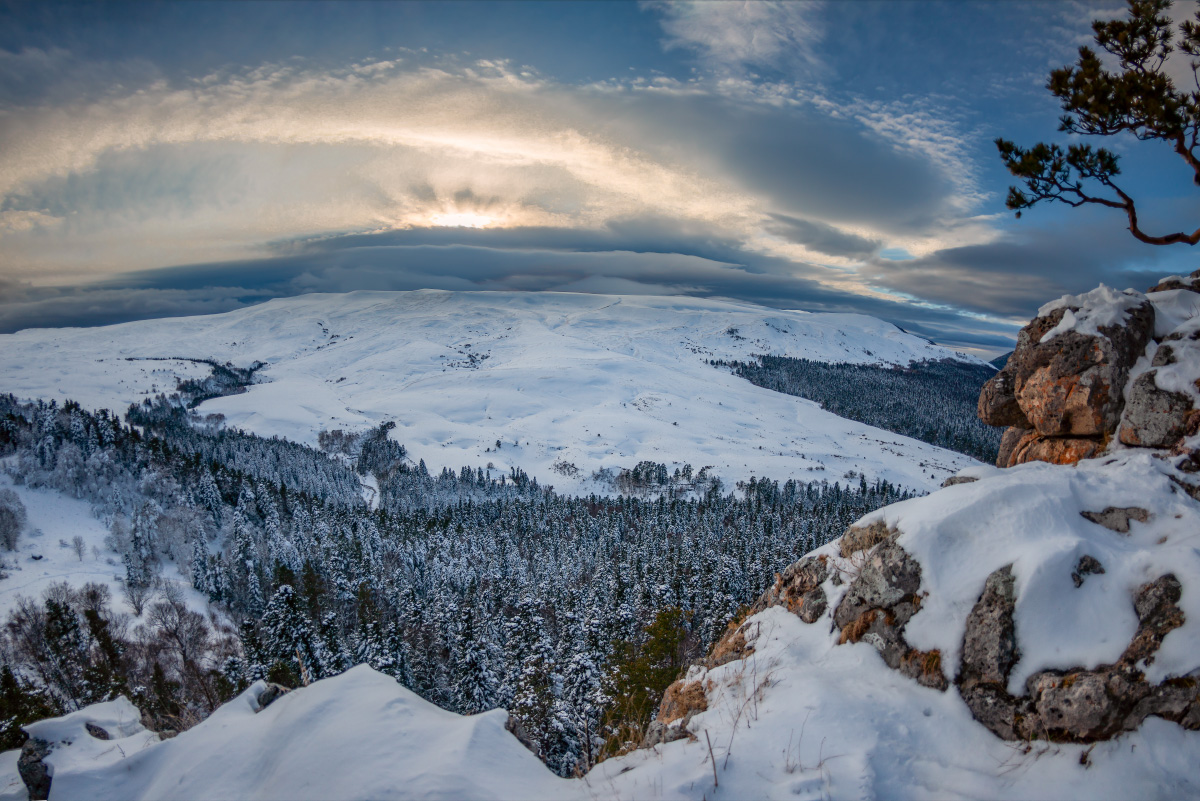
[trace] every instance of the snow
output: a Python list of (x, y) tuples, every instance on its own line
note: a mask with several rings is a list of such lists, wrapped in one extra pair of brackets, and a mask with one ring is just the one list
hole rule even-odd
[[(973, 463), (967, 457), (831, 415), (809, 401), (765, 390), (707, 364), (706, 360), (747, 360), (762, 353), (854, 363), (908, 364), (915, 360), (949, 358), (981, 363), (864, 315), (781, 311), (739, 302), (668, 297), (502, 292), (421, 291), (305, 296), (276, 300), (226, 314), (144, 321), (93, 329), (28, 330), (0, 337), (0, 370), (6, 390), (24, 398), (73, 398), (86, 407), (120, 410), (146, 396), (174, 390), (176, 376), (200, 376), (208, 368), (176, 357), (212, 359), (245, 367), (259, 360), (268, 363), (248, 392), (204, 402), (199, 412), (225, 414), (228, 424), (313, 445), (321, 429), (362, 430), (390, 419), (398, 423), (392, 435), (433, 470), (492, 464), (501, 472), (515, 466), (566, 493), (604, 492), (589, 477), (600, 468), (630, 468), (641, 460), (709, 467), (728, 484), (754, 476), (839, 481), (850, 470), (917, 489), (934, 489), (944, 477)], [(579, 478), (567, 478), (552, 469), (560, 461), (577, 466)]]
[[(1014, 618), (1021, 657), (1010, 677), (1009, 692), (1023, 695), (1026, 677), (1044, 669), (1091, 668), (1117, 660), (1138, 627), (1131, 599), (1136, 588), (1167, 573), (1175, 573), (1185, 585), (1180, 605), (1188, 621), (1167, 636), (1155, 662), (1145, 671), (1149, 682), (1187, 673), (1200, 661), (1200, 584), (1185, 579), (1194, 576), (1200, 583), (1200, 506), (1173, 483), (1169, 466), (1146, 451), (1128, 451), (1115, 458), (1083, 461), (1071, 468), (1036, 462), (996, 471), (985, 480), (952, 486), (924, 498), (893, 504), (864, 517), (863, 524), (880, 520), (902, 532), (897, 542), (922, 565), (922, 592), (929, 592), (905, 631), (909, 644), (921, 650), (940, 649), (950, 679), (958, 664), (967, 615), (979, 596), (988, 574), (1011, 563), (1017, 595)], [(1147, 523), (1131, 522), (1129, 534), (1120, 534), (1083, 518), (1082, 511), (1101, 511), (1108, 507), (1140, 507), (1152, 514)], [(1082, 587), (1076, 588), (1070, 576), (1084, 554), (1099, 560), (1106, 573), (1087, 576)]]
[(1123, 324), (1128, 318), (1128, 311), (1144, 303), (1146, 295), (1131, 289), (1119, 291), (1102, 284), (1098, 288), (1078, 295), (1065, 295), (1040, 307), (1037, 316), (1044, 317), (1059, 309), (1065, 309), (1063, 317), (1056, 326), (1044, 334), (1039, 342), (1044, 343), (1061, 334), (1072, 331), (1091, 336), (1102, 336), (1099, 329)]
[[(53, 799), (390, 798), (720, 799), (725, 798), (861, 799), (1179, 798), (1200, 796), (1200, 733), (1151, 717), (1135, 732), (1093, 745), (1002, 742), (974, 720), (957, 692), (928, 689), (888, 668), (869, 643), (837, 645), (838, 632), (822, 620), (808, 626), (781, 606), (751, 617), (744, 630), (755, 651), (745, 659), (710, 670), (693, 666), (688, 677), (708, 684), (709, 706), (688, 723), (692, 737), (605, 761), (579, 780), (555, 778), (505, 730), (502, 710), (464, 718), (436, 708), (365, 666), (290, 693), (256, 714), (259, 683), (198, 726), (168, 741), (148, 744), (118, 761), (91, 766), (69, 746), (56, 753)], [(1020, 691), (1024, 676), (1043, 668), (1091, 667), (1114, 660), (1133, 634), (1132, 595), (1138, 586), (1170, 571), (1181, 579), (1184, 625), (1167, 635), (1146, 679), (1185, 675), (1197, 665), (1200, 638), (1200, 507), (1173, 484), (1171, 467), (1147, 453), (1128, 453), (1071, 467), (1034, 463), (1004, 470), (975, 466), (961, 473), (978, 479), (879, 510), (859, 522), (883, 520), (900, 528), (898, 543), (921, 562), (923, 602), (905, 633), (915, 647), (942, 649), (944, 669), (957, 664), (966, 619), (991, 571), (1012, 563), (1017, 592), (1015, 623), (1021, 657), (1011, 689)], [(1121, 535), (1080, 515), (1110, 506), (1139, 506), (1152, 516)], [(1070, 575), (1080, 554), (1095, 556), (1106, 568), (1076, 588)], [(817, 551), (850, 576), (859, 557), (840, 558), (834, 542)], [(833, 609), (840, 588), (826, 581)], [(62, 723), (45, 722), (44, 731), (68, 730)]]
[[(1172, 362), (1167, 365), (1156, 367), (1154, 379), (1157, 386), (1161, 389), (1185, 395), (1193, 398), (1193, 407), (1200, 398), (1200, 388), (1196, 383), (1196, 377), (1200, 375), (1200, 345), (1195, 341), (1200, 339), (1200, 315), (1183, 322), (1169, 333), (1177, 335), (1183, 341), (1163, 343), (1160, 347), (1167, 346), (1171, 348)], [(1194, 295), (1200, 300), (1200, 294), (1188, 293)]]
[(1155, 339), (1163, 339), (1187, 321), (1200, 316), (1200, 293), (1182, 289), (1148, 293), (1146, 297), (1151, 301), (1155, 309)]
[(369, 667), (359, 666), (338, 677), (289, 693), (258, 713), (256, 699), (266, 685), (259, 682), (197, 726), (175, 738), (133, 752), (117, 764), (89, 766), (72, 752), (71, 767), (55, 768), (51, 794), (54, 801), (74, 799), (143, 799), (200, 801), (204, 799), (384, 799), (395, 798), (462, 799), (560, 798), (573, 789), (572, 784), (553, 775), (504, 728), (506, 713), (499, 710), (468, 717), (440, 710)]
[(28, 801), (29, 796), (25, 785), (19, 775), (17, 764), (20, 754), (20, 750), (12, 750), (0, 753), (0, 801)]
[[(595, 797), (630, 799), (773, 798), (832, 799), (1173, 798), (1195, 796), (1200, 787), (1193, 765), (1200, 754), (1200, 735), (1160, 720), (1150, 719), (1140, 731), (1092, 748), (1089, 767), (1079, 763), (1088, 746), (1035, 743), (1027, 754), (1022, 744), (1004, 743), (973, 720), (958, 694), (925, 688), (887, 668), (873, 648), (865, 643), (838, 646), (826, 627), (805, 624), (782, 608), (776, 606), (755, 617), (755, 655), (701, 675), (714, 683), (708, 711), (696, 715), (688, 727), (697, 740), (682, 740), (602, 763), (585, 778)], [(711, 740), (719, 785), (714, 789), (713, 764), (708, 759)]]
[[(50, 744), (51, 750), (43, 759), (52, 778), (52, 794), (57, 798), (57, 788), (53, 787), (61, 775), (66, 783), (72, 774), (94, 770), (119, 763), (159, 742), (159, 735), (144, 728), (140, 722), (141, 712), (126, 698), (122, 696), (114, 700), (93, 705), (61, 717), (42, 720), (23, 727), (30, 737), (42, 740)], [(108, 740), (95, 737), (85, 728), (88, 723), (98, 726), (108, 734)]]
[[(133, 610), (121, 593), (124, 568), (118, 555), (104, 544), (108, 531), (104, 524), (93, 515), (90, 504), (50, 489), (34, 489), (21, 485), (13, 485), (10, 477), (0, 471), (0, 487), (14, 490), (27, 510), (27, 529), (20, 535), (16, 552), (0, 552), (8, 576), (0, 579), (0, 620), (6, 619), (22, 596), (40, 601), (45, 590), (52, 584), (64, 582), (77, 589), (90, 582), (107, 585), (113, 609), (133, 615)], [(176, 565), (165, 561), (161, 578), (178, 586), (190, 608), (203, 614), (208, 612), (207, 598), (192, 588), (190, 579), (183, 576)], [(84, 540), (84, 556), (80, 560), (70, 544), (76, 535)]]
[[(924, 688), (886, 667), (869, 644), (839, 645), (825, 626), (805, 624), (779, 606), (756, 615), (750, 628), (755, 654), (708, 672), (695, 668), (691, 677), (713, 682), (708, 710), (696, 715), (688, 726), (696, 740), (682, 740), (605, 761), (580, 780), (556, 778), (505, 730), (502, 710), (465, 718), (433, 707), (367, 666), (289, 693), (256, 715), (257, 685), (216, 712), (209, 720), (175, 738), (144, 748), (115, 763), (89, 768), (73, 758), (71, 768), (56, 768), (52, 799), (311, 799), (452, 798), (661, 799), (770, 798), (831, 799), (1194, 798), (1200, 789), (1194, 766), (1200, 755), (1200, 734), (1152, 718), (1137, 732), (1094, 746), (1034, 743), (1030, 750), (998, 739), (974, 721), (957, 694)], [(714, 788), (710, 741), (719, 785)]]

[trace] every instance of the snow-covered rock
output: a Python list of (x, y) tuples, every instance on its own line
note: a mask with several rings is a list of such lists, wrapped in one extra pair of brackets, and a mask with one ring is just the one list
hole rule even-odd
[(1123, 406), (1123, 391), (1134, 364), (1143, 353), (1154, 332), (1156, 313), (1153, 304), (1141, 293), (1130, 290), (1119, 292), (1103, 286), (1082, 295), (1063, 297), (1040, 308), (1037, 317), (1020, 331), (1016, 347), (1004, 368), (983, 388), (978, 409), (983, 422), (1015, 428), (1002, 446), (1003, 466), (1033, 461), (1072, 463), (1098, 454), (1118, 426)]

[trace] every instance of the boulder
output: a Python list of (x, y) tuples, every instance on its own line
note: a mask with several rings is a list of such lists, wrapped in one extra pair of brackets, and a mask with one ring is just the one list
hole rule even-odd
[(1157, 292), (1182, 289), (1200, 293), (1200, 270), (1192, 272), (1189, 276), (1171, 276), (1163, 279), (1153, 287), (1148, 290), (1148, 292)]
[(1047, 437), (1039, 435), (1036, 431), (1026, 431), (1021, 438), (1013, 446), (1007, 462), (998, 466), (1008, 467), (1034, 461), (1040, 461), (1055, 464), (1074, 464), (1082, 459), (1091, 458), (1099, 454), (1104, 447), (1100, 439)]
[(833, 615), (835, 624), (840, 630), (840, 644), (864, 642), (875, 648), (888, 666), (931, 688), (945, 690), (948, 684), (942, 669), (940, 651), (925, 652), (912, 648), (904, 638), (904, 627), (920, 607), (920, 565), (894, 541), (895, 530), (873, 551), (850, 585)]
[(965, 695), (981, 684), (990, 685), (1003, 689), (1009, 674), (1018, 657), (1013, 614), (1016, 599), (1012, 566), (1008, 565), (995, 571), (987, 578), (982, 595), (968, 616), (958, 680), (960, 690)]
[(997, 464), (1003, 467), (1036, 460), (1068, 465), (1099, 454), (1120, 423), (1124, 402), (1124, 390), (1130, 369), (1145, 350), (1154, 333), (1155, 313), (1152, 303), (1142, 294), (1130, 291), (1118, 292), (1104, 286), (1079, 296), (1066, 296), (1039, 309), (1039, 315), (1019, 332), (1016, 348), (1003, 369), (984, 386), (979, 399), (978, 414), (986, 424), (1010, 426), (1003, 439)]
[(1196, 400), (1200, 397), (1200, 320), (1189, 320), (1167, 336), (1154, 353), (1150, 369), (1138, 376), (1130, 385), (1119, 436), (1121, 442), (1126, 445), (1159, 448), (1174, 448), (1200, 424), (1200, 411)]
[(1015, 390), (1014, 375), (1003, 368), (985, 384), (980, 394), (977, 410), (979, 417), (985, 424), (998, 427), (1007, 426), (1022, 428), (1029, 428), (1030, 424), (1021, 409), (1016, 397)]
[[(1077, 742), (1095, 742), (1138, 728), (1149, 715), (1159, 716), (1192, 729), (1200, 728), (1200, 704), (1194, 679), (1168, 679), (1154, 686), (1147, 683), (1142, 669), (1152, 661), (1165, 636), (1183, 623), (1183, 615), (1177, 604), (1181, 596), (1181, 585), (1174, 575), (1165, 575), (1140, 587), (1132, 600), (1139, 622), (1137, 633), (1116, 663), (1091, 669), (1049, 670), (1032, 674), (1025, 682), (1025, 696), (1012, 696), (1007, 689), (1008, 677), (1018, 658), (1013, 614), (1015, 598), (1011, 565), (990, 574), (978, 602), (968, 617), (958, 679), (959, 692), (975, 718), (995, 734), (1007, 740), (1046, 739)], [(1073, 577), (1078, 587), (1085, 575), (1105, 572), (1096, 559), (1084, 555)]]
[(773, 606), (784, 606), (807, 623), (813, 623), (824, 614), (827, 608), (827, 596), (821, 585), (830, 576), (826, 556), (806, 557), (789, 566), (781, 573), (777, 574), (775, 583), (758, 600), (751, 608), (752, 614)]
[(268, 682), (257, 698), (257, 703), (258, 707), (256, 711), (261, 711), (284, 695), (290, 692), (290, 689), (282, 685)]
[(1022, 428), (1013, 426), (1007, 429), (1003, 434), (999, 448), (996, 463), (997, 466), (1003, 468), (1013, 465), (1012, 456), (1017, 446), (1031, 431), (1027, 428)]

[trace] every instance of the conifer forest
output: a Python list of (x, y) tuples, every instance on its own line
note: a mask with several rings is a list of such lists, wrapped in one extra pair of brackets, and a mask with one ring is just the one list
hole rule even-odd
[[(705, 471), (645, 462), (618, 474), (596, 474), (621, 493), (566, 498), (515, 469), (505, 474), (473, 465), (433, 474), (390, 437), (391, 423), (363, 432), (323, 431), (318, 449), (232, 430), (189, 410), (194, 397), (239, 389), (199, 383), (129, 408), (124, 420), (107, 411), (92, 413), (73, 403), (25, 403), (0, 395), (0, 451), (16, 484), (52, 489), (89, 502), (107, 526), (130, 615), (104, 585), (54, 586), (40, 598), (24, 598), (4, 624), (0, 676), (0, 748), (16, 747), (21, 723), (126, 694), (163, 730), (186, 730), (259, 677), (294, 687), (367, 663), (444, 708), (466, 713), (502, 706), (511, 711), (513, 730), (559, 775), (574, 775), (637, 739), (665, 687), (742, 613), (783, 566), (843, 533), (847, 525), (872, 509), (909, 497), (905, 489), (853, 475), (843, 483), (750, 480), (728, 491)], [(195, 610), (160, 573), (173, 563), (209, 601), (207, 615)], [(12, 491), (0, 498), (0, 522), (22, 513)], [(363, 491), (373, 481), (379, 496)]]

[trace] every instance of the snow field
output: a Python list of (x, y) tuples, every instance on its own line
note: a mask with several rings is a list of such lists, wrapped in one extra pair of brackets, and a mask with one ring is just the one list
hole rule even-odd
[[(808, 401), (764, 390), (707, 364), (705, 360), (746, 360), (759, 353), (855, 363), (905, 364), (928, 358), (970, 359), (868, 316), (780, 311), (743, 303), (682, 298), (503, 292), (362, 292), (281, 299), (227, 314), (145, 321), (94, 329), (28, 330), (0, 337), (0, 371), (8, 391), (25, 398), (74, 398), (87, 407), (121, 410), (132, 401), (174, 388), (174, 374), (192, 377), (204, 366), (185, 361), (143, 361), (163, 357), (209, 358), (242, 366), (264, 360), (261, 382), (242, 394), (207, 401), (199, 411), (225, 414), (228, 424), (313, 445), (321, 429), (361, 430), (391, 419), (398, 424), (391, 437), (405, 444), (414, 460), (424, 458), (431, 471), (492, 464), (500, 471), (516, 467), (567, 494), (607, 491), (588, 479), (599, 468), (630, 468), (641, 460), (711, 467), (728, 485), (754, 475), (778, 479), (843, 481), (850, 470), (916, 489), (935, 489), (944, 477), (972, 463), (971, 459), (918, 441), (839, 418)], [(553, 469), (555, 464), (574, 464), (580, 472), (572, 479)]]

